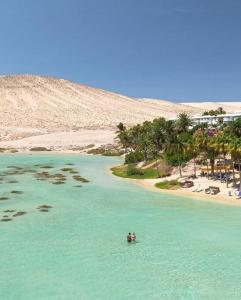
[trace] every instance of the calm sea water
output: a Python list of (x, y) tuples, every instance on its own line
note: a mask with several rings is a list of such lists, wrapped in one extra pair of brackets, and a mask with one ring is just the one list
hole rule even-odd
[[(0, 197), (9, 197), (9, 200), (0, 201), (0, 220), (5, 214), (11, 217), (13, 213), (4, 213), (5, 210), (26, 211), (26, 215), (15, 217), (10, 222), (0, 222), (0, 299), (59, 299), (172, 299), (241, 299), (241, 208), (202, 202), (151, 192), (109, 174), (108, 167), (120, 163), (119, 158), (83, 157), (75, 155), (18, 155), (1, 155), (0, 160), (0, 171), (2, 175), (2, 182), (0, 186)], [(38, 181), (29, 171), (39, 171), (40, 167), (35, 164), (47, 164), (54, 168), (42, 170), (57, 174), (68, 163), (74, 163), (71, 167), (78, 170), (91, 183), (83, 183), (81, 188), (72, 187), (79, 183), (72, 179), (72, 174), (66, 172), (68, 179), (64, 185), (54, 185), (48, 181)], [(136, 233), (139, 242), (135, 244), (127, 244), (126, 236), (129, 231)], [(9, 165), (22, 167), (26, 171), (20, 175), (9, 174)], [(54, 206), (47, 212), (40, 212), (37, 207), (44, 204)], [(23, 194), (12, 194), (12, 190), (23, 191)], [(19, 183), (8, 183), (15, 180)]]

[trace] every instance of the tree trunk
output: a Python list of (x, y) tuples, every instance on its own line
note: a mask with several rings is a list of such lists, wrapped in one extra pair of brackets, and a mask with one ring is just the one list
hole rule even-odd
[(234, 166), (235, 162), (233, 160), (232, 164), (232, 168), (233, 178), (233, 186), (236, 187), (236, 183), (235, 172)]
[(182, 168), (180, 160), (180, 155), (179, 150), (180, 152), (180, 147), (178, 144), (178, 159), (179, 173), (181, 178), (182, 176)]
[(239, 191), (241, 191), (241, 159), (239, 162)]
[(193, 159), (194, 163), (194, 175), (196, 178), (196, 159), (195, 158)]
[(182, 176), (182, 167), (180, 163), (179, 165), (179, 172), (181, 178)]
[(210, 159), (211, 172), (211, 176), (214, 176), (214, 169), (215, 159)]
[(224, 154), (224, 164), (225, 170), (226, 182), (226, 186), (228, 189), (228, 179), (227, 168), (226, 161), (226, 157)]
[(220, 183), (222, 180), (222, 168), (221, 161), (219, 158), (219, 164), (220, 178)]
[(156, 167), (158, 179), (160, 176), (158, 164), (158, 159), (156, 159)]
[(208, 181), (209, 179), (209, 164), (207, 159), (207, 169)]

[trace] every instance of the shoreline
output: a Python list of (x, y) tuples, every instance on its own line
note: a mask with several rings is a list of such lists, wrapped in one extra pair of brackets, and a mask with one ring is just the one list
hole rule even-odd
[[(117, 176), (112, 173), (111, 169), (112, 165), (107, 166), (107, 170), (110, 175), (122, 180), (128, 181), (153, 192), (174, 195), (178, 197), (180, 196), (187, 197), (193, 200), (205, 201), (210, 203), (223, 204), (230, 205), (241, 206), (241, 200), (236, 199), (232, 196), (233, 197), (222, 195), (212, 195), (206, 194), (202, 192), (200, 193), (192, 192), (191, 190), (179, 188), (174, 190), (162, 189), (156, 188), (154, 184), (161, 180), (159, 179), (138, 179), (126, 178)], [(32, 151), (26, 150), (28, 151), (19, 151), (14, 153), (8, 152), (1, 152), (0, 155), (23, 155), (21, 154), (35, 155), (35, 154), (39, 155), (43, 154), (44, 155), (50, 154), (56, 155), (54, 154), (63, 155), (67, 154), (71, 155), (92, 156), (100, 156), (98, 155), (88, 154), (84, 151), (82, 152), (70, 150), (50, 151)]]
[(219, 204), (225, 204), (230, 205), (241, 206), (241, 201), (232, 197), (221, 195), (217, 195), (201, 194), (194, 192), (182, 189), (182, 188), (174, 190), (160, 189), (156, 187), (155, 186), (155, 185), (149, 182), (145, 179), (127, 179), (138, 185), (142, 187), (158, 193), (163, 193), (178, 196), (184, 196), (189, 198), (193, 200), (197, 200), (209, 202)]
[(196, 200), (208, 202), (212, 203), (228, 205), (237, 206), (241, 206), (241, 199), (239, 200), (233, 197), (234, 196), (231, 197), (223, 195), (212, 195), (206, 194), (202, 192), (201, 193), (193, 192), (190, 190), (185, 189), (181, 188), (173, 190), (164, 189), (160, 189), (154, 186), (156, 185), (154, 184), (161, 180), (155, 179), (136, 179), (120, 177), (113, 174), (110, 168), (108, 170), (111, 175), (122, 180), (125, 180), (137, 185), (141, 187), (156, 193), (160, 193), (173, 195), (179, 197), (186, 197), (192, 200)]

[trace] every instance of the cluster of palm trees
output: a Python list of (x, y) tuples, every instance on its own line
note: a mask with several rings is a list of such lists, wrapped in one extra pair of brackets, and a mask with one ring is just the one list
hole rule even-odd
[[(137, 162), (141, 160), (146, 161), (160, 158), (164, 158), (168, 163), (179, 167), (180, 176), (182, 176), (182, 166), (189, 161), (193, 159), (194, 167), (194, 172), (196, 177), (196, 161), (201, 159), (206, 162), (207, 169), (210, 166), (210, 174), (208, 170), (208, 176), (214, 176), (215, 172), (215, 162), (221, 159), (224, 163), (225, 171), (228, 168), (227, 161), (232, 162), (233, 170), (233, 180), (235, 184), (235, 173), (234, 166), (238, 166), (241, 179), (241, 117), (235, 120), (226, 124), (211, 125), (204, 124), (193, 126), (191, 120), (187, 114), (181, 113), (176, 120), (166, 120), (162, 117), (151, 121), (147, 121), (127, 129), (121, 122), (118, 126), (117, 137), (126, 152), (126, 162)], [(131, 160), (127, 159), (131, 156)], [(241, 181), (240, 186), (241, 189)]]

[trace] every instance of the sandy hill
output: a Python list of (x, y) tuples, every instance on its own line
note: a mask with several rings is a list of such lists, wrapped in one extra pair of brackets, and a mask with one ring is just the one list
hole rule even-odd
[(178, 112), (187, 111), (191, 113), (197, 111), (197, 109), (185, 105), (162, 101), (139, 99), (135, 99), (114, 93), (71, 82), (66, 80), (53, 78), (27, 75), (17, 75), (13, 76), (6, 76), (0, 77), (0, 102), (1, 106), (0, 119), (0, 126), (26, 127), (53, 130), (61, 130), (81, 128), (115, 128), (117, 123), (122, 122), (131, 125), (161, 116), (174, 117)]
[(218, 107), (222, 107), (226, 112), (231, 113), (229, 112), (241, 111), (241, 102), (194, 102), (190, 103), (182, 103), (183, 105), (192, 107), (203, 110), (214, 110), (218, 108)]
[[(113, 139), (113, 133), (118, 123), (122, 122), (129, 126), (162, 116), (166, 118), (174, 118), (179, 112), (186, 112), (192, 114), (199, 113), (207, 109), (207, 105), (201, 106), (189, 103), (183, 104), (173, 103), (168, 101), (152, 99), (136, 99), (129, 97), (65, 80), (56, 78), (27, 75), (0, 76), (0, 137), (1, 141), (16, 140), (22, 145), (42, 145), (44, 140), (49, 145), (54, 145), (59, 144), (62, 148), (65, 140), (68, 145), (80, 144), (83, 140), (85, 144), (93, 142), (99, 144)], [(37, 136), (41, 136), (40, 140)]]

